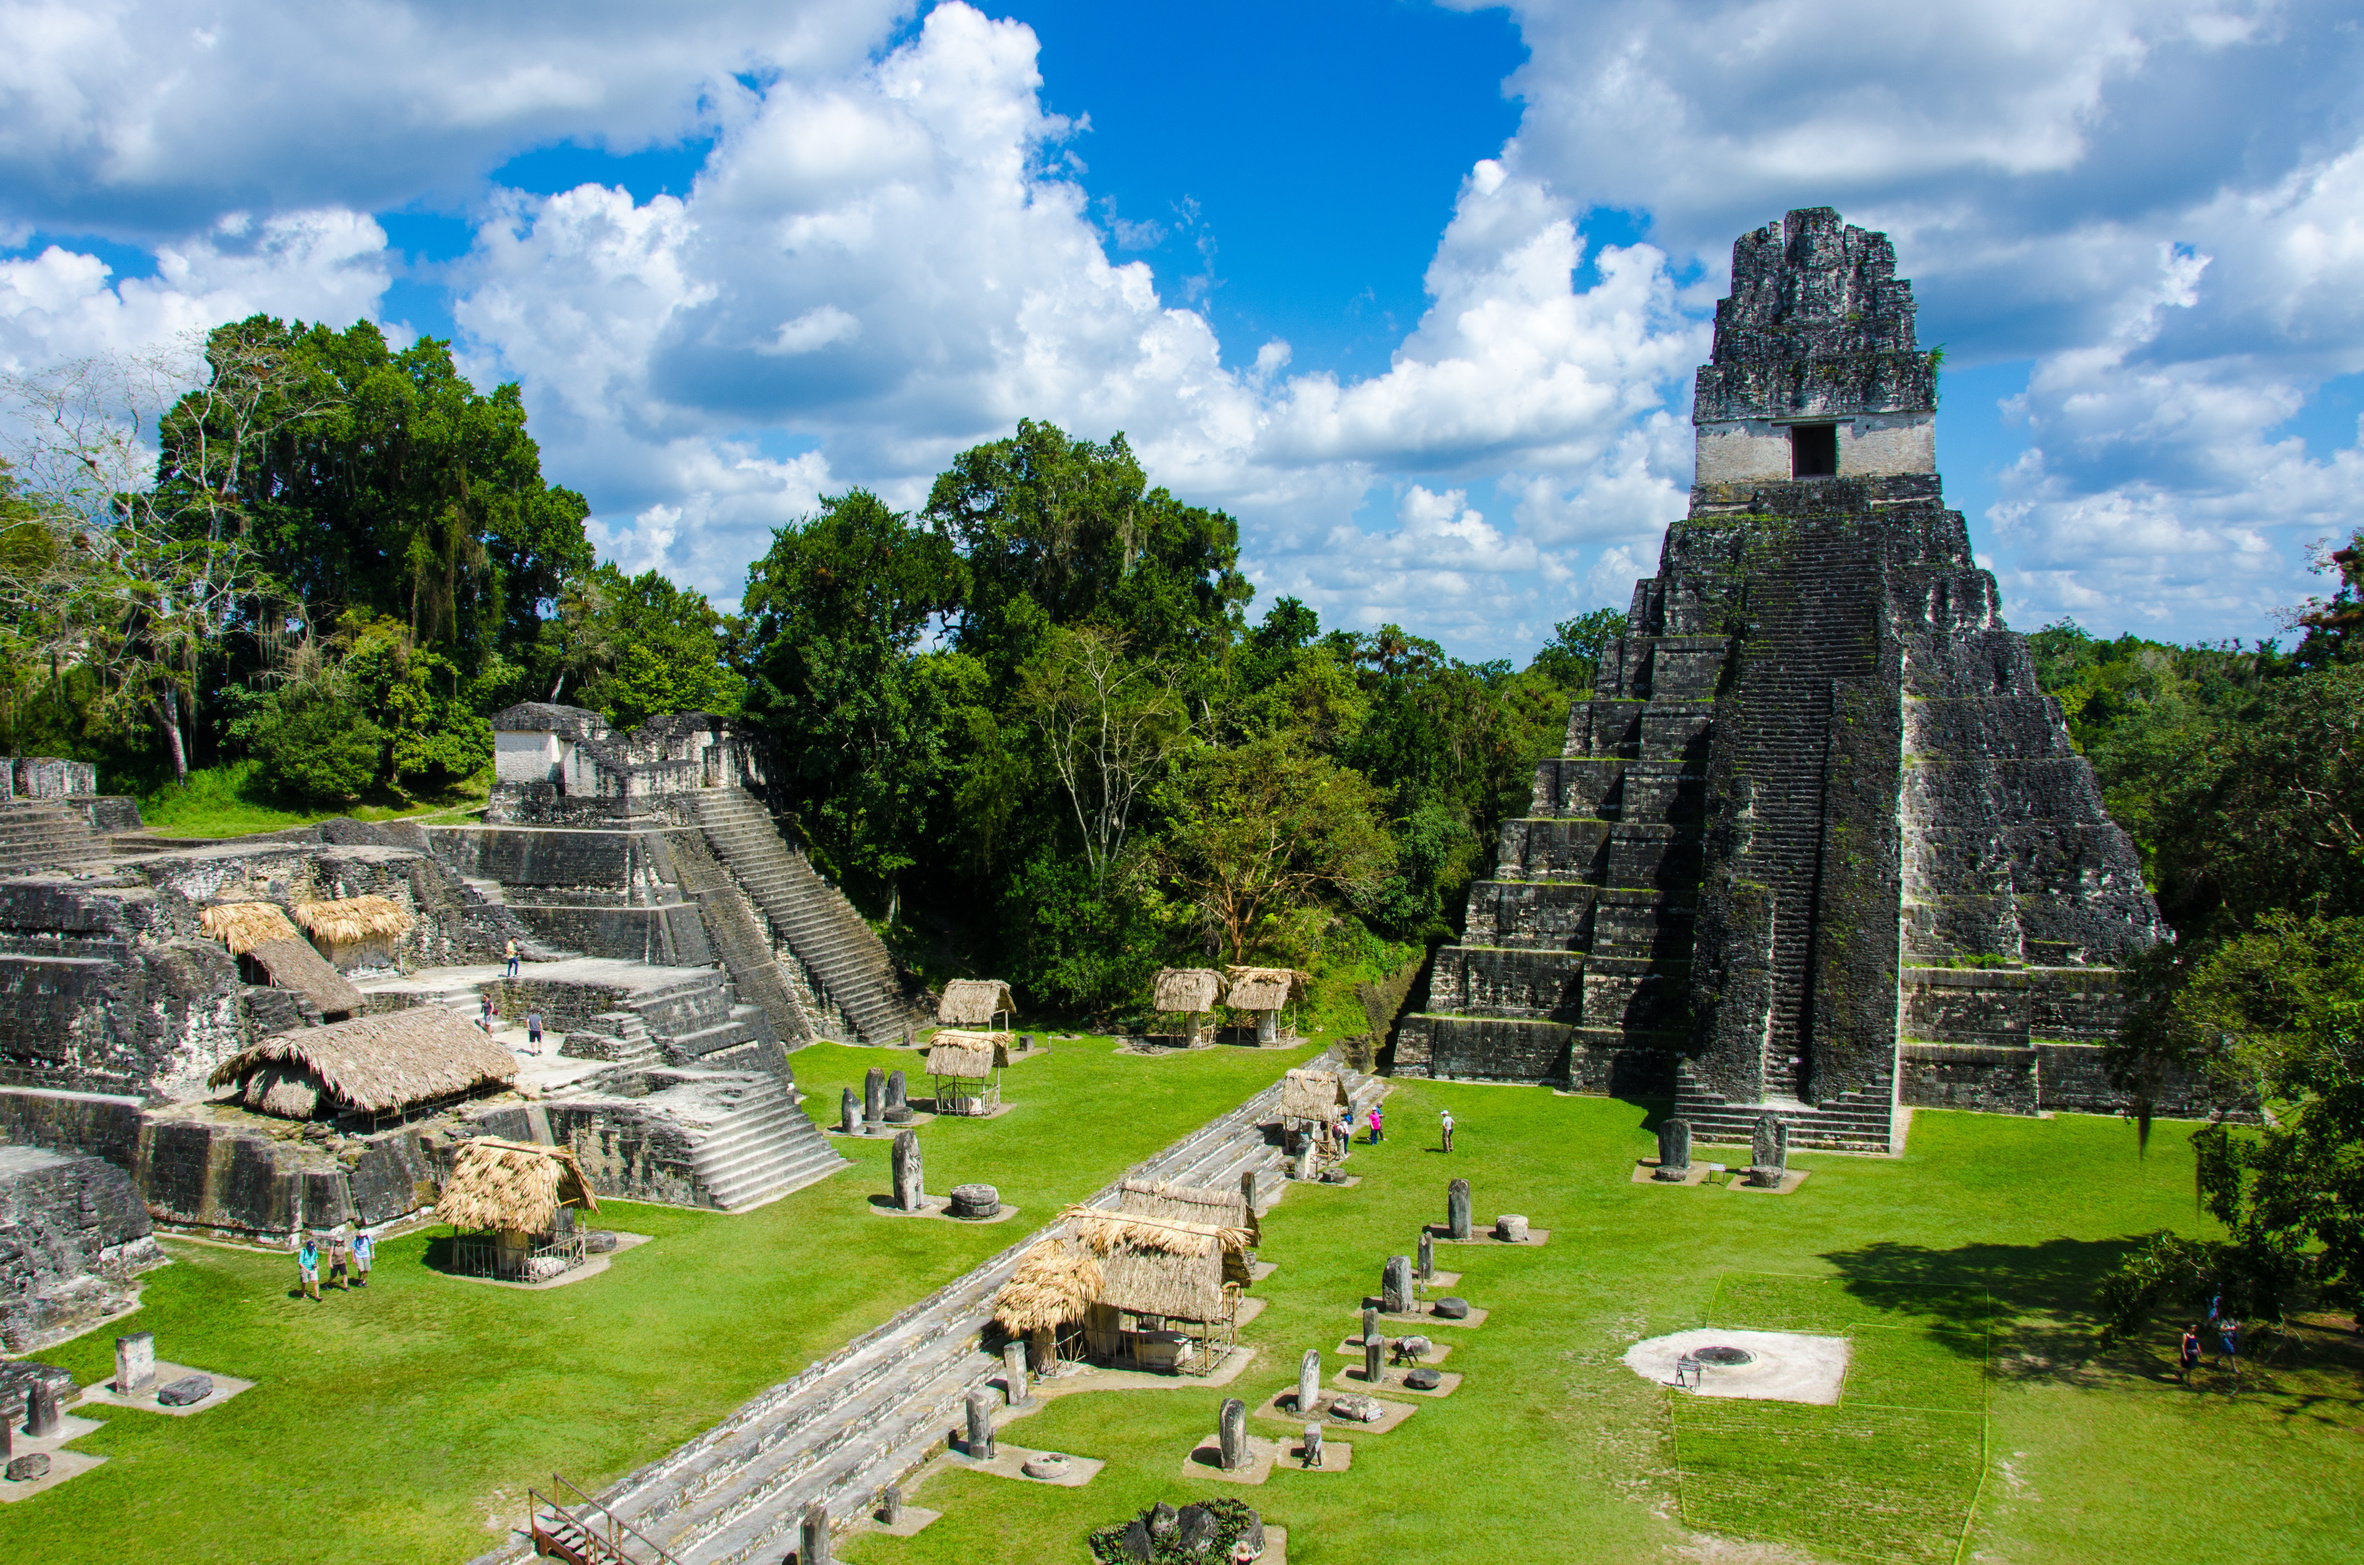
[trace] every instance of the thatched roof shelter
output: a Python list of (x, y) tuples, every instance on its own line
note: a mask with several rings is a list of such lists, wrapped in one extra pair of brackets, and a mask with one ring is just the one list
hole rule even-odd
[(1315, 1069), (1290, 1069), (1284, 1076), (1280, 1112), (1283, 1120), (1312, 1120), (1326, 1124), (1335, 1120), (1338, 1110), (1352, 1104), (1341, 1078), (1335, 1072)]
[(1233, 1008), (1252, 1011), (1276, 1011), (1303, 998), (1310, 975), (1296, 969), (1230, 966), (1225, 969), (1230, 983), (1223, 1002)]
[(383, 1115), (513, 1081), (518, 1069), (515, 1058), (447, 1007), (428, 1005), (273, 1035), (225, 1060), (208, 1078), (212, 1086), (242, 1083), (247, 1104), (264, 1112), (299, 1118), (350, 1110)]
[(201, 911), (200, 924), (206, 934), (223, 939), (231, 956), (243, 956), (262, 943), (303, 938), (281, 907), (273, 902), (250, 902), (212, 904)]
[(1138, 1314), (1152, 1314), (1205, 1322), (1225, 1318), (1223, 1287), (1226, 1282), (1245, 1283), (1250, 1279), (1246, 1255), (1254, 1236), (1242, 1227), (1072, 1206), (1063, 1215), (1083, 1248), (1100, 1260), (1103, 1282), (1095, 1302)]
[(1251, 1246), (1261, 1241), (1260, 1222), (1240, 1187), (1210, 1188), (1126, 1178), (1119, 1186), (1118, 1210), (1126, 1215), (1166, 1219), (1245, 1231)]
[(389, 942), (415, 927), (416, 919), (391, 898), (372, 894), (296, 905), (293, 916), (315, 940), (336, 948)]
[(962, 1079), (983, 1080), (995, 1069), (1007, 1066), (1012, 1038), (1006, 1033), (939, 1029), (931, 1037), (926, 1069), (930, 1075)]
[(1040, 1331), (1052, 1331), (1083, 1319), (1087, 1308), (1100, 1294), (1103, 1279), (1101, 1263), (1086, 1250), (1056, 1237), (1038, 1242), (1023, 1254), (1010, 1279), (997, 1291), (993, 1303), (993, 1317), (1012, 1337), (1025, 1337)]
[(1198, 1013), (1212, 1011), (1221, 998), (1222, 974), (1210, 969), (1167, 969), (1159, 970), (1154, 982), (1154, 1008), (1163, 1012)]
[(1016, 1010), (1009, 984), (999, 979), (960, 979), (947, 982), (938, 1005), (937, 1020), (940, 1025), (960, 1027), (991, 1027), (999, 1014)]
[(220, 904), (204, 909), (199, 920), (206, 932), (222, 938), (232, 956), (250, 959), (273, 986), (304, 994), (325, 1017), (336, 1018), (359, 1013), (367, 1003), (360, 992), (320, 956), (275, 903), (248, 902)]
[(453, 1166), (436, 1201), (436, 1216), (460, 1229), (538, 1234), (553, 1230), (560, 1206), (575, 1205), (592, 1214), (598, 1211), (595, 1197), (572, 1150), (488, 1137), (463, 1142), (456, 1148)]

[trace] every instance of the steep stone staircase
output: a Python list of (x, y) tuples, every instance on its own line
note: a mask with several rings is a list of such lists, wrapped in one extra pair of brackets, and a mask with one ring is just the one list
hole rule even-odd
[(1780, 1099), (1754, 1104), (1734, 1103), (1705, 1089), (1687, 1065), (1678, 1070), (1675, 1115), (1691, 1124), (1693, 1141), (1722, 1145), (1749, 1145), (1759, 1117), (1769, 1112), (1788, 1125), (1792, 1148), (1867, 1153), (1887, 1153), (1894, 1150), (1892, 1089), (1869, 1092), (1849, 1092), (1819, 1105)]
[(883, 1045), (901, 1042), (905, 1028), (921, 1020), (884, 947), (850, 903), (783, 839), (766, 809), (742, 788), (703, 789), (688, 796), (708, 845), (808, 976), (826, 1004), (840, 1010), (864, 1044)]
[[(739, 1211), (784, 1195), (826, 1176), (846, 1163), (778, 1080), (764, 1073), (717, 1073), (715, 1080), (732, 1109), (693, 1144), (690, 1162), (717, 1208)], [(668, 1074), (677, 1080), (689, 1074), (678, 1070)]]
[(698, 904), (711, 942), (730, 972), (742, 998), (764, 1009), (781, 1039), (798, 1045), (822, 1035), (776, 958), (770, 934), (762, 918), (713, 854), (702, 832), (669, 832), (665, 839), (678, 886)]
[(0, 805), (0, 875), (67, 869), (103, 858), (105, 850), (80, 810), (48, 800), (19, 800)]
[[(761, 1393), (712, 1430), (620, 1481), (600, 1502), (686, 1565), (732, 1565), (780, 1559), (791, 1549), (803, 1508), (818, 1500), (840, 1524), (862, 1513), (881, 1490), (926, 1460), (958, 1425), (966, 1392), (1000, 1372), (1000, 1360), (980, 1349), (994, 1294), (1030, 1245), (1056, 1229), (1055, 1224), (1029, 1235), (787, 1382)], [(1127, 1176), (1227, 1188), (1253, 1168), (1276, 1201), (1283, 1188), (1278, 1083), (1128, 1172)], [(1358, 1110), (1377, 1100), (1384, 1083), (1347, 1073)], [(521, 1538), (477, 1563), (523, 1561), (530, 1546)], [(1086, 1204), (1113, 1205), (1118, 1186), (1112, 1182)]]

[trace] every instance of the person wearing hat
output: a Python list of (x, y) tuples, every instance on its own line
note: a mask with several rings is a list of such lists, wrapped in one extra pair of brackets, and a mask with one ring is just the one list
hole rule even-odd
[(1449, 1108), (1441, 1110), (1442, 1151), (1449, 1154), (1452, 1150), (1454, 1127), (1455, 1123)]
[(367, 1286), (374, 1255), (374, 1238), (357, 1224), (351, 1246), (353, 1264), (354, 1286)]
[(313, 1237), (307, 1232), (304, 1236), (296, 1256), (299, 1270), (300, 1287), (305, 1296), (316, 1302), (320, 1300), (319, 1281), (319, 1253)]

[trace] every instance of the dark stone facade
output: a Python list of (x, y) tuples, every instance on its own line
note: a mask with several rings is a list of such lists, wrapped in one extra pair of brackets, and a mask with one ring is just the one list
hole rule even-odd
[(150, 1214), (124, 1171), (99, 1157), (54, 1153), (17, 1145), (0, 1148), (0, 1346), (18, 1355), (77, 1334), (130, 1306), (135, 1274), (166, 1262), (153, 1240)]
[(1594, 694), (1572, 710), (1564, 753), (1539, 766), (1530, 816), (1505, 824), (1495, 877), (1473, 887), (1463, 944), (1437, 953), (1426, 1011), (1400, 1026), (1395, 1068), (1410, 1074), (1560, 1082), (1588, 1091), (1675, 1093), (1708, 1136), (1744, 1124), (1740, 1109), (1771, 1106), (1803, 1144), (1881, 1146), (1895, 1101), (2014, 1110), (2121, 1108), (2097, 1056), (2122, 1014), (2115, 965), (2164, 934), (2130, 841), (2108, 818), (2088, 764), (2072, 749), (2058, 707), (2038, 690), (2024, 640), (2003, 626), (1994, 577), (1976, 565), (1961, 514), (1945, 508), (1934, 460), (1935, 373), (1914, 339), (1912, 297), (1887, 240), (1815, 208), (1743, 237), (1696, 394), (1701, 479), (1603, 660)]

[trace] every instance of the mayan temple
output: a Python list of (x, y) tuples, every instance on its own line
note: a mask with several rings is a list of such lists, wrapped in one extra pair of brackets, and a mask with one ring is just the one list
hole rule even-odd
[(1729, 1141), (1769, 1110), (1789, 1125), (1793, 1144), (1874, 1151), (1900, 1144), (1899, 1105), (2113, 1111), (2123, 1104), (2099, 1057), (2122, 1011), (2115, 965), (2164, 933), (2134, 852), (2035, 676), (2024, 637), (2005, 629), (1994, 575), (1976, 566), (1962, 515), (1944, 507), (1935, 455), (1937, 369), (1915, 340), (1915, 302), (1888, 240), (1816, 207), (1740, 237), (1695, 396), (1697, 468), (1688, 515), (1667, 531), (1656, 577), (1637, 583), (1623, 635), (1606, 650), (1594, 695), (1573, 705), (1563, 753), (1538, 766), (1530, 816), (1505, 824), (1494, 878), (1472, 888), (1463, 943), (1437, 953), (1425, 1009), (1399, 1026), (1394, 1063), (1399, 1074), (1554, 1083), (1583, 1092), (1673, 1096), (1699, 1135)]

